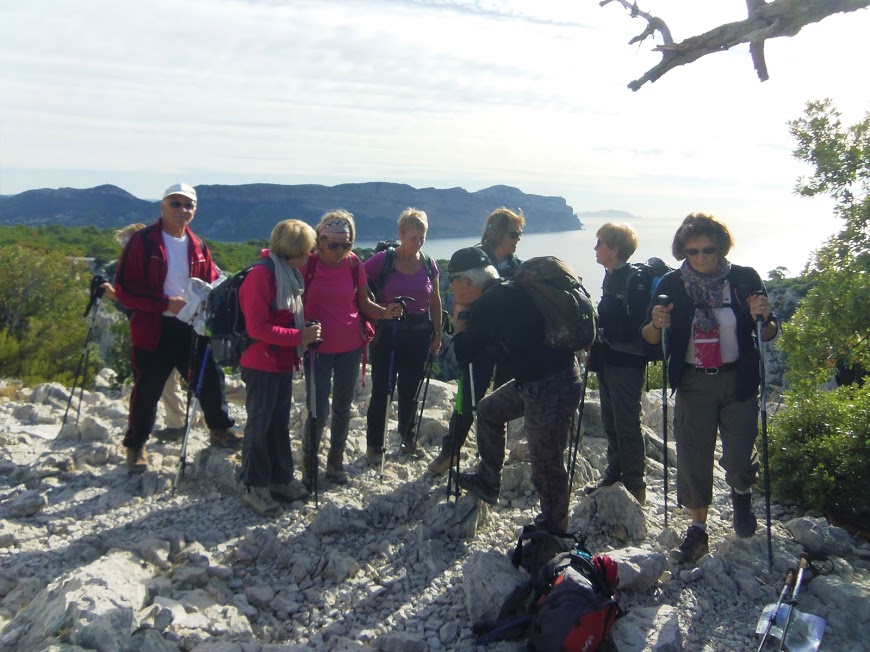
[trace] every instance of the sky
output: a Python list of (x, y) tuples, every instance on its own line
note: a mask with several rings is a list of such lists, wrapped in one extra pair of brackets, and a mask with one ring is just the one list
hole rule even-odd
[[(786, 121), (799, 117), (807, 101), (831, 97), (848, 124), (860, 120), (870, 107), (870, 85), (860, 81), (868, 57), (863, 43), (870, 26), (870, 10), (837, 16), (765, 45), (770, 81), (758, 82), (746, 45), (704, 57), (632, 92), (626, 86), (660, 60), (651, 42), (627, 45), (646, 25), (613, 2), (601, 8), (597, 0), (147, 0), (136, 4), (109, 0), (31, 0), (4, 3), (0, 25), (0, 195), (36, 188), (88, 187), (111, 182), (146, 200), (159, 197), (163, 188), (181, 179), (191, 184), (399, 182), (421, 187), (480, 189), (503, 183), (530, 193), (564, 197), (577, 212), (619, 208), (644, 218), (678, 220), (690, 211), (713, 212), (750, 239), (762, 223), (767, 232), (788, 231), (792, 241), (775, 247), (803, 257), (837, 227), (829, 200), (796, 198), (793, 185), (810, 168), (794, 160)], [(665, 19), (677, 41), (745, 16), (745, 0), (643, 0), (640, 7)]]

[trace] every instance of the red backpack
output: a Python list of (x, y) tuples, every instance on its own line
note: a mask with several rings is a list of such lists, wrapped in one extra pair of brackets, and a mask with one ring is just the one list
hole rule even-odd
[(566, 552), (558, 555), (545, 565), (537, 579), (536, 586), (544, 587), (536, 606), (529, 633), (529, 647), (537, 652), (591, 652), (598, 649), (608, 637), (613, 624), (623, 613), (614, 595), (616, 580), (616, 562), (607, 555), (590, 556), (584, 553)]

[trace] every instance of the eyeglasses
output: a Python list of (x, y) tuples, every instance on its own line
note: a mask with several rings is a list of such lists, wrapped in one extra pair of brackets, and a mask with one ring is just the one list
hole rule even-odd
[(329, 250), (335, 251), (340, 249), (344, 251), (349, 251), (353, 247), (353, 243), (342, 243), (332, 242), (327, 244)]
[(692, 257), (702, 254), (709, 256), (714, 254), (718, 252), (718, 247), (711, 245), (701, 249), (695, 248), (687, 248), (683, 250), (685, 255)]
[(449, 282), (452, 283), (457, 281), (464, 277), (464, 275), (460, 274), (454, 274), (449, 276)]
[(175, 209), (179, 208), (183, 206), (186, 210), (195, 210), (196, 204), (192, 202), (188, 202), (184, 203), (178, 200), (174, 200), (170, 202), (170, 206)]
[(524, 232), (521, 230), (516, 230), (518, 231), (513, 231), (506, 234), (514, 240), (519, 240)]

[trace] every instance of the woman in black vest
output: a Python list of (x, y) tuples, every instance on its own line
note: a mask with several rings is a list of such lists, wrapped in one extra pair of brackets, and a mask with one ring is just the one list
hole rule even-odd
[(720, 464), (725, 470), (733, 507), (732, 525), (738, 537), (752, 537), (758, 525), (751, 504), (751, 487), (755, 480), (759, 462), (754, 446), (758, 428), (759, 353), (755, 339), (757, 317), (763, 320), (764, 341), (774, 339), (779, 329), (763, 284), (755, 269), (731, 264), (726, 257), (734, 243), (726, 226), (714, 217), (698, 213), (687, 216), (675, 235), (672, 246), (673, 257), (684, 262), (680, 268), (664, 276), (656, 292), (670, 297), (669, 306), (659, 306), (653, 299), (641, 333), (649, 344), (658, 344), (666, 331), (669, 379), (676, 392), (674, 426), (677, 454), (677, 501), (689, 509), (692, 521), (682, 544), (670, 554), (675, 561), (693, 563), (708, 551), (707, 512), (712, 500), (713, 467), (717, 432), (723, 441)]

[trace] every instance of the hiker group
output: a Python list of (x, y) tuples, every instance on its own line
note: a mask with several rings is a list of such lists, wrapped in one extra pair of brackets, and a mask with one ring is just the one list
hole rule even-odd
[[(583, 488), (588, 494), (619, 482), (642, 505), (652, 489), (645, 480), (646, 455), (641, 425), (641, 394), (648, 361), (663, 360), (665, 386), (673, 387), (677, 502), (688, 509), (692, 520), (682, 544), (671, 553), (676, 562), (694, 562), (707, 552), (706, 517), (712, 498), (714, 451), (718, 435), (722, 443), (721, 465), (731, 488), (734, 531), (745, 538), (757, 530), (750, 493), (759, 465), (754, 445), (758, 434), (759, 349), (779, 331), (762, 281), (754, 269), (729, 263), (732, 236), (723, 222), (700, 212), (686, 217), (675, 233), (671, 254), (682, 265), (673, 271), (655, 258), (646, 264), (628, 263), (638, 246), (637, 233), (627, 224), (605, 224), (596, 233), (595, 257), (606, 273), (597, 310), (572, 270), (554, 255), (520, 261), (515, 254), (525, 226), (524, 214), (500, 207), (486, 218), (480, 244), (455, 251), (446, 270), (453, 295), (454, 349), (461, 368), (456, 405), (439, 451), (427, 466), (429, 475), (450, 474), (464, 490), (493, 505), (498, 504), (508, 421), (522, 417), (530, 454), (532, 482), (541, 502), (536, 527), (555, 534), (568, 531), (570, 481), (565, 456), (590, 369), (597, 374), (607, 447), (606, 468), (600, 481)], [(397, 398), (400, 455), (419, 456), (416, 427), (420, 394), (442, 345), (443, 314), (437, 262), (422, 252), (429, 224), (426, 212), (408, 207), (398, 218), (397, 240), (364, 262), (353, 253), (357, 226), (347, 210), (326, 212), (315, 228), (294, 218), (278, 222), (258, 260), (210, 290), (221, 275), (207, 246), (189, 228), (198, 208), (195, 188), (179, 182), (164, 191), (159, 220), (128, 235), (113, 282), (106, 289), (129, 311), (134, 381), (127, 429), (123, 442), (130, 471), (148, 469), (147, 441), (155, 425), (157, 405), (174, 370), (189, 382), (190, 392), (201, 405), (212, 446), (241, 448), (242, 501), (260, 515), (275, 517), (289, 504), (318, 491), (321, 445), (327, 421), (330, 427), (324, 478), (339, 485), (349, 482), (345, 456), (352, 402), (361, 367), (371, 363), (371, 396), (366, 414), (366, 463), (383, 471), (390, 405)], [(227, 411), (222, 364), (237, 362), (245, 388), (246, 421), (242, 435)], [(291, 449), (290, 414), (292, 379), (301, 371), (305, 378), (307, 414), (301, 436), (301, 460), (294, 461)], [(226, 333), (202, 329), (198, 304), (237, 313)], [(462, 447), (474, 423), (479, 459), (473, 471), (453, 473)], [(189, 433), (190, 416), (184, 429), (176, 424), (171, 435)]]

